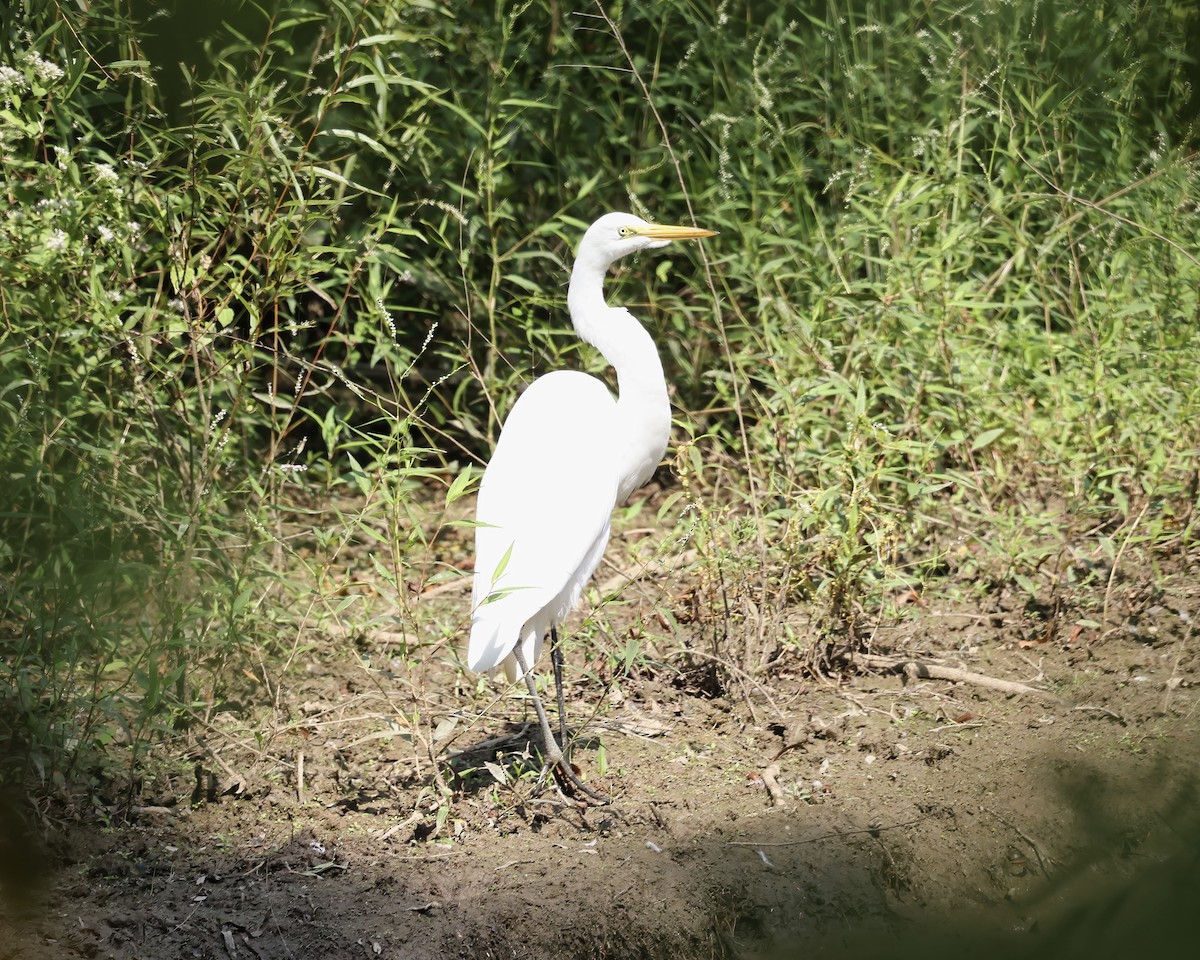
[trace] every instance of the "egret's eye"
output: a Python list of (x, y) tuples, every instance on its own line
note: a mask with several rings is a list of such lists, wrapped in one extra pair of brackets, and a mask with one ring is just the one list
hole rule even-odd
[(618, 235), (623, 238), (630, 237), (633, 233), (633, 229), (627, 226), (621, 226), (618, 231)]

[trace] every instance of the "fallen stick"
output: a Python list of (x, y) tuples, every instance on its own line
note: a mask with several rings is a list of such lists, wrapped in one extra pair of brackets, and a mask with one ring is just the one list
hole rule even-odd
[(787, 803), (778, 779), (780, 772), (779, 764), (773, 763), (759, 772), (765, 786), (771, 797), (775, 807), (786, 807)]
[(913, 679), (937, 679), (980, 686), (1005, 693), (1027, 696), (1058, 704), (1065, 702), (1053, 693), (1018, 682), (1005, 680), (961, 669), (909, 658), (850, 652), (846, 654), (846, 661), (852, 665), (877, 670), (896, 670)]
[(305, 798), (304, 777), (304, 754), (303, 749), (299, 749), (296, 755), (296, 783), (297, 803), (303, 807)]
[(1074, 711), (1082, 711), (1099, 712), (1118, 722), (1122, 726), (1127, 726), (1128, 722), (1124, 717), (1107, 707), (1088, 704), (1074, 706)]

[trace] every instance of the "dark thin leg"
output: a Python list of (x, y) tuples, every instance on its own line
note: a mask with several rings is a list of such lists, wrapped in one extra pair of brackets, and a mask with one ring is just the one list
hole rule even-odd
[(559, 726), (559, 736), (565, 759), (569, 765), (571, 746), (567, 734), (563, 687), (562, 679), (564, 658), (555, 626), (551, 626), (550, 630), (551, 642), (550, 652), (556, 686)]
[(556, 741), (527, 663), (519, 642), (512, 652), (521, 670), (534, 705), (542, 731), (544, 741), (546, 770), (541, 774), (544, 779), (546, 771), (555, 770), (575, 789), (581, 792), (597, 803), (608, 803), (610, 799), (590, 788), (580, 779), (565, 759), (561, 749)]

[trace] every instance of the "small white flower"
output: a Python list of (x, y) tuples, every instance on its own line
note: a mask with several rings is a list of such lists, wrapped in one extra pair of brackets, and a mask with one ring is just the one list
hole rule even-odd
[(119, 183), (119, 178), (113, 167), (107, 163), (97, 163), (92, 166), (97, 182), (111, 185), (115, 185)]
[(98, 238), (101, 243), (109, 243), (116, 239), (116, 235), (111, 228), (105, 225), (98, 226)]
[(38, 53), (32, 51), (27, 53), (24, 59), (32, 68), (37, 79), (46, 84), (55, 82), (64, 76), (64, 70), (56, 64), (42, 58)]
[(377, 308), (382, 312), (386, 323), (389, 328), (393, 342), (397, 340), (397, 328), (393, 316), (387, 311), (382, 298), (377, 298), (376, 301)]
[(7, 94), (24, 90), (28, 85), (26, 78), (23, 73), (11, 67), (4, 65), (0, 65), (0, 94)]
[(46, 241), (45, 245), (47, 250), (54, 252), (60, 251), (66, 248), (68, 240), (67, 234), (62, 229), (56, 229)]

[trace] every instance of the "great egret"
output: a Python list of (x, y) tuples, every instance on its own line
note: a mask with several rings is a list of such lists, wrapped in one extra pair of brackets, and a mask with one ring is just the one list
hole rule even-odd
[(561, 731), (565, 739), (557, 626), (574, 607), (602, 557), (610, 535), (612, 509), (651, 477), (667, 448), (671, 417), (662, 366), (652, 338), (627, 309), (607, 306), (602, 288), (612, 262), (635, 251), (664, 247), (672, 240), (712, 237), (716, 232), (692, 227), (656, 225), (626, 213), (608, 213), (592, 223), (579, 244), (568, 290), (568, 309), (577, 335), (600, 351), (615, 370), (619, 389), (616, 400), (601, 380), (577, 371), (554, 371), (539, 378), (525, 390), (509, 414), (479, 488), (475, 534), (476, 555), (467, 666), (477, 674), (504, 667), (510, 679), (525, 678), (544, 736), (546, 771), (557, 767), (574, 786), (596, 799), (603, 799), (578, 779), (556, 741), (529, 671), (540, 653), (545, 633), (551, 632)]

